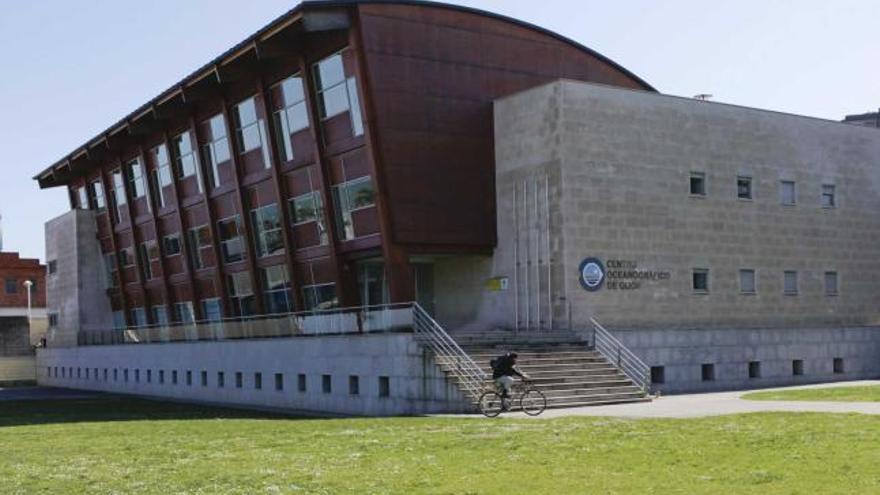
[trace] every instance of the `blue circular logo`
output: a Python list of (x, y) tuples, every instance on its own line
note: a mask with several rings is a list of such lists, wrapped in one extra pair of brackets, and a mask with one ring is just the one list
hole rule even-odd
[(601, 261), (596, 258), (586, 258), (581, 263), (579, 267), (579, 281), (583, 288), (588, 291), (595, 291), (601, 288), (605, 278), (605, 270)]

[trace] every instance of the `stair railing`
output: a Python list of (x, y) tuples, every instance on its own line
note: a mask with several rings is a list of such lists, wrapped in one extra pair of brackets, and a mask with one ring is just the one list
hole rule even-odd
[(592, 331), (592, 340), (595, 349), (621, 371), (647, 394), (651, 392), (651, 369), (642, 360), (626, 347), (596, 320), (591, 317)]
[(417, 302), (413, 304), (413, 331), (417, 340), (431, 350), (438, 360), (438, 364), (442, 363), (458, 380), (461, 387), (475, 400), (481, 395), (487, 375), (455, 341)]

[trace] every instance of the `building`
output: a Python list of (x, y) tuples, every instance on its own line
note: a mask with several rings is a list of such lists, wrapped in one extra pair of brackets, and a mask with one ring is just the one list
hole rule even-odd
[[(50, 307), (64, 307), (38, 369), (40, 380), (49, 384), (255, 405), (367, 414), (467, 409), (468, 382), (480, 372), (447, 365), (469, 361), (455, 342), (481, 338), (513, 343), (524, 337), (558, 343), (574, 335), (604, 351), (594, 332), (604, 324), (649, 367), (655, 388), (671, 391), (757, 386), (880, 375), (877, 273), (880, 135), (872, 130), (811, 118), (659, 95), (649, 84), (598, 53), (538, 27), (472, 9), (428, 2), (305, 1), (36, 176), (41, 187), (68, 187), (72, 211), (47, 223), (47, 258), (59, 268), (48, 280)], [(259, 393), (272, 375), (276, 392), (296, 387), (298, 395)], [(638, 384), (639, 377), (618, 360), (619, 369)]]
[(46, 279), (46, 267), (36, 259), (22, 259), (16, 252), (0, 252), (0, 278), (3, 282), (3, 289), (0, 293), (0, 387), (21, 383), (34, 383), (35, 376), (34, 346), (39, 344), (46, 332), (48, 323), (46, 308), (46, 289), (44, 283)]
[(846, 116), (843, 122), (850, 124), (871, 127), (880, 128), (880, 111), (876, 112), (871, 112), (862, 114), (850, 115)]

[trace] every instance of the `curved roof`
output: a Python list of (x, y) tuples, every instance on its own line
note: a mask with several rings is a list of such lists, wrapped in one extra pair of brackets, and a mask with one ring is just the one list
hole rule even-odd
[(559, 40), (587, 53), (617, 70), (639, 84), (647, 91), (657, 91), (642, 79), (607, 57), (571, 39), (536, 25), (506, 16), (475, 8), (425, 0), (305, 0), (293, 8), (270, 22), (250, 36), (238, 43), (130, 113), (84, 144), (32, 178), (41, 182), (61, 168), (69, 165), (70, 161), (88, 153), (89, 149), (105, 141), (108, 136), (126, 128), (131, 122), (151, 113), (159, 105), (170, 100), (183, 93), (184, 89), (193, 85), (216, 73), (218, 67), (230, 62), (249, 50), (255, 48), (258, 43), (268, 39), (282, 30), (303, 19), (303, 15), (311, 11), (369, 4), (389, 4), (419, 6), (452, 10), (493, 18), (524, 27)]

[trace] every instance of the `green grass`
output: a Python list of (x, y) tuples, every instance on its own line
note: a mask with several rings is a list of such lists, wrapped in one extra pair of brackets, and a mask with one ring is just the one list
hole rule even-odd
[(627, 420), (588, 418), (529, 420), (468, 418), (298, 419), (133, 400), (104, 399), (83, 401), (0, 403), (0, 492), (4, 494), (284, 494), (291, 493), (354, 494), (451, 494), (716, 493), (880, 493), (880, 417), (864, 415), (798, 414), (771, 413), (682, 420)]
[(817, 388), (756, 392), (746, 394), (741, 398), (752, 400), (793, 401), (824, 401), (847, 402), (880, 402), (880, 385), (873, 385), (869, 386), (861, 386)]

